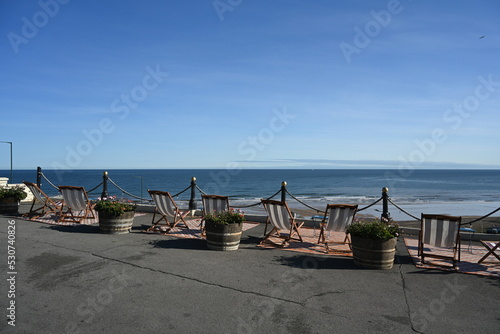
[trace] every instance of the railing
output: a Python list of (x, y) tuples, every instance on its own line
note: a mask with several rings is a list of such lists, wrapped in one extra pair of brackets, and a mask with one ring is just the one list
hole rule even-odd
[[(420, 218), (411, 214), (402, 208), (389, 197), (389, 188), (383, 187), (381, 197), (370, 204), (358, 209), (357, 212), (365, 210), (381, 202), (382, 202), (382, 207), (381, 220), (390, 222), (391, 218), (389, 211), (389, 204), (391, 204), (403, 213), (416, 220), (420, 220)], [(88, 193), (92, 193), (102, 186), (101, 198), (109, 197), (108, 192), (108, 182), (113, 185), (123, 193), (135, 199), (145, 202), (152, 202), (152, 199), (143, 198), (132, 194), (122, 188), (110, 178), (108, 172), (104, 170), (102, 182), (86, 192)], [(274, 194), (265, 199), (272, 199), (280, 194), (280, 199), (283, 203), (287, 201), (287, 195), (300, 204), (318, 213), (323, 213), (325, 209), (318, 209), (302, 201), (292, 194), (287, 189), (287, 182), (283, 181), (281, 184), (281, 188)], [(188, 209), (193, 210), (197, 209), (196, 195), (197, 191), (202, 194), (206, 194), (196, 183), (196, 177), (192, 177), (190, 185), (188, 187), (176, 194), (172, 195), (172, 197), (177, 197), (190, 190), (190, 198), (188, 204)], [(53, 187), (58, 190), (58, 187), (53, 184), (43, 173), (42, 169), (38, 166), (37, 171), (37, 184), (40, 188), (42, 178), (46, 181)], [(486, 218), (499, 211), (500, 211), (500, 207), (491, 212), (474, 220), (461, 224), (464, 225), (470, 225)], [(261, 205), (261, 201), (252, 204), (241, 206), (231, 206), (235, 208), (247, 208)]]

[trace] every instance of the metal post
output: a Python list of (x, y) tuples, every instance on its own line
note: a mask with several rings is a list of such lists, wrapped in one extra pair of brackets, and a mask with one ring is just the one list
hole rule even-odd
[(14, 183), (13, 178), (13, 144), (12, 142), (4, 141), (0, 141), (0, 143), (5, 143), (10, 144), (10, 183)]
[(104, 171), (103, 174), (103, 189), (101, 194), (101, 198), (103, 199), (109, 197), (107, 187), (108, 176), (108, 172), (106, 171)]
[(197, 209), (197, 205), (195, 201), (196, 191), (196, 177), (192, 177), (191, 182), (191, 196), (189, 202), (189, 209), (190, 211), (195, 210)]
[(286, 181), (282, 181), (281, 192), (281, 202), (286, 202), (286, 189), (287, 183)]
[(41, 187), (42, 172), (42, 168), (41, 167), (37, 167), (37, 185), (40, 189)]
[(389, 189), (386, 187), (385, 186), (382, 190), (383, 206), (383, 211), (381, 216), (381, 220), (384, 220), (389, 221), (390, 219), (390, 214), (388, 210), (388, 193)]

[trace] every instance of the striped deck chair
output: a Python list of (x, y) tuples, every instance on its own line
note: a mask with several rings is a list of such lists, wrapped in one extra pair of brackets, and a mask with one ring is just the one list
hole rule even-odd
[[(160, 225), (164, 225), (168, 226), (167, 231), (175, 227), (180, 223), (184, 225), (179, 227), (189, 228), (184, 219), (189, 213), (189, 211), (183, 213), (176, 204), (169, 192), (154, 190), (147, 190), (153, 200), (155, 204), (155, 208), (154, 213), (152, 220), (152, 226), (147, 229), (146, 232), (160, 228)], [(161, 216), (159, 219), (155, 220), (157, 214)], [(169, 222), (168, 217), (172, 217), (172, 223)], [(161, 221), (165, 221), (165, 224), (160, 224)]]
[[(421, 214), (421, 229), (419, 235), (418, 255), (421, 257), (421, 263), (424, 264), (425, 258), (430, 257), (445, 260), (451, 260), (453, 268), (457, 269), (457, 264), (460, 260), (460, 231), (461, 217), (444, 215), (439, 215)], [(431, 246), (434, 250), (429, 250), (426, 246)]]
[[(325, 244), (326, 252), (329, 253), (329, 243), (346, 244), (350, 246), (349, 235), (345, 232), (348, 225), (352, 223), (358, 207), (358, 205), (338, 204), (328, 204), (325, 210), (324, 217), (320, 225), (320, 232), (317, 244), (321, 243)], [(345, 238), (343, 242), (327, 241), (327, 235), (331, 232), (340, 232), (345, 234)], [(351, 252), (348, 250), (338, 250), (340, 251)]]
[[(277, 237), (285, 240), (283, 242), (280, 246), (284, 246), (292, 239), (303, 241), (299, 231), (304, 223), (297, 223), (294, 218), (286, 202), (271, 200), (263, 200), (261, 201), (267, 213), (266, 230), (267, 232), (267, 225), (271, 223), (272, 227), (269, 233), (264, 232), (264, 239), (260, 243), (262, 244), (271, 237)], [(285, 230), (288, 234), (284, 236), (280, 233)], [(292, 238), (296, 234), (298, 238)]]
[(94, 211), (93, 210), (93, 206), (89, 200), (86, 192), (85, 191), (84, 187), (70, 186), (59, 186), (59, 190), (61, 193), (64, 200), (64, 204), (67, 208), (65, 212), (64, 209), (59, 221), (64, 222), (68, 222), (81, 223), (83, 220), (88, 218), (95, 219)]
[[(23, 216), (35, 217), (39, 217), (49, 213), (53, 213), (59, 215), (61, 214), (62, 210), (63, 203), (54, 201), (48, 196), (34, 183), (24, 181), (22, 182), (26, 185), (33, 195), (33, 201), (29, 212)], [(37, 207), (39, 208), (34, 209), (35, 205), (38, 202), (41, 206)]]
[(228, 196), (210, 195), (202, 195), (203, 215), (200, 225), (201, 230), (204, 235), (204, 218), (207, 213), (209, 213), (229, 211), (230, 207), (229, 204), (229, 200)]

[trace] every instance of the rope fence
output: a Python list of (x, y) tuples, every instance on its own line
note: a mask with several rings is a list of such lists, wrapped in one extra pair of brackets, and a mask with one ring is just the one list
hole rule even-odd
[(188, 190), (191, 189), (191, 186), (189, 186), (180, 192), (174, 195), (173, 196), (173, 197), (177, 197), (179, 196)]
[(402, 212), (413, 218), (417, 220), (420, 220), (420, 218), (418, 218), (415, 216), (409, 213), (400, 207), (396, 204), (389, 198), (388, 201)]
[[(388, 210), (388, 204), (391, 204), (403, 213), (416, 220), (419, 222), (420, 218), (408, 212), (393, 201), (387, 194), (388, 188), (383, 188), (382, 196), (370, 204), (358, 209), (357, 212), (365, 210), (381, 202), (382, 200), (383, 208), (381, 218), (383, 221), (391, 220)], [(109, 197), (107, 194), (107, 183), (108, 181), (124, 194), (138, 200), (146, 202), (152, 202), (152, 198), (142, 198), (142, 196), (137, 196), (127, 191), (121, 187), (108, 176), (107, 172), (104, 172), (103, 181), (91, 189), (86, 192), (89, 193), (96, 191), (100, 187), (104, 188), (100, 197), (103, 198)], [(286, 201), (286, 195), (305, 207), (318, 213), (324, 212), (324, 209), (318, 209), (304, 202), (291, 193), (286, 188), (286, 182), (282, 181), (282, 187), (275, 193), (265, 199), (269, 200), (281, 193), (281, 201)], [(196, 178), (193, 177), (189, 186), (171, 197), (177, 197), (189, 190), (191, 190), (191, 197), (189, 201), (189, 210), (196, 209), (195, 198), (196, 190), (203, 195), (208, 195), (196, 183)], [(37, 174), (37, 184), (40, 186), (42, 178), (52, 187), (58, 190), (60, 189), (44, 175), (40, 167), (38, 167)], [(471, 225), (488, 217), (499, 211), (500, 211), (500, 207), (483, 216), (468, 222), (460, 224), (463, 225)], [(237, 206), (231, 206), (235, 208), (248, 208), (261, 205), (260, 201), (252, 204)]]

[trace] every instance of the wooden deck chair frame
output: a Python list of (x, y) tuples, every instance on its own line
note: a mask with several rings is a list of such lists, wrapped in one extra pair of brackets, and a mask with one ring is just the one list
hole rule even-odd
[(499, 261), (500, 261), (500, 257), (496, 252), (500, 247), (500, 241), (486, 241), (480, 240), (481, 244), (489, 251), (478, 261), (479, 264), (486, 260), (489, 256), (493, 255)]
[[(190, 212), (189, 211), (183, 212), (178, 207), (170, 193), (168, 192), (156, 190), (147, 190), (155, 204), (154, 214), (152, 220), (152, 226), (145, 231), (149, 231), (157, 229), (162, 225), (168, 226), (168, 230), (177, 226), (182, 227), (189, 229), (187, 224), (184, 219)], [(168, 219), (168, 217), (172, 217), (172, 224)], [(157, 214), (161, 217), (155, 221)], [(160, 224), (163, 220), (166, 224)], [(179, 225), (181, 222), (183, 226)]]
[[(279, 246), (283, 247), (291, 241), (289, 240), (294, 240), (303, 241), (299, 231), (304, 223), (297, 223), (286, 202), (271, 200), (266, 200), (262, 199), (261, 201), (267, 213), (266, 228), (264, 233), (264, 237), (260, 244), (262, 244), (271, 237), (277, 237), (284, 240)], [(266, 234), (268, 224), (270, 224), (274, 227)], [(282, 235), (280, 231), (285, 230), (288, 232), (288, 236)], [(271, 241), (269, 242), (276, 245), (276, 244)], [(296, 233), (297, 237), (293, 238)]]
[[(62, 203), (58, 203), (53, 200), (43, 192), (37, 184), (30, 182), (24, 181), (22, 182), (26, 185), (33, 195), (33, 199), (31, 207), (29, 212), (22, 216), (37, 218), (36, 217), (44, 216), (45, 214), (52, 213), (59, 215), (62, 213)], [(38, 208), (34, 209), (35, 205), (37, 202), (41, 204)]]
[[(359, 205), (341, 204), (328, 204), (326, 207), (323, 220), (320, 224), (320, 232), (317, 244), (325, 244), (326, 252), (330, 252), (329, 243), (349, 245), (349, 250), (342, 250), (338, 249), (337, 251), (344, 252), (350, 252), (351, 244), (349, 235), (345, 232), (348, 225), (350, 225), (353, 221)], [(327, 240), (326, 234), (333, 231), (334, 232), (344, 232), (345, 234), (344, 242), (336, 242)]]
[(67, 222), (80, 223), (85, 219), (94, 219), (96, 218), (93, 210), (93, 206), (88, 197), (84, 187), (72, 186), (59, 186), (59, 190), (63, 196), (64, 204), (66, 211), (62, 210), (62, 214), (59, 221), (63, 222)]
[[(457, 269), (457, 263), (460, 262), (460, 231), (461, 217), (457, 216), (425, 214), (421, 214), (421, 227), (419, 235), (418, 254), (421, 259), (421, 263), (425, 264), (425, 258), (428, 257), (444, 260), (450, 260), (452, 263), (451, 267)], [(430, 252), (425, 250), (426, 245), (438, 248), (442, 248), (451, 249), (453, 255), (449, 256)], [(441, 266), (446, 267), (446, 265)]]
[(204, 220), (207, 213), (230, 211), (229, 200), (229, 196), (213, 195), (208, 195), (204, 194), (203, 196), (202, 194), (203, 216), (200, 226), (203, 235), (204, 231)]

